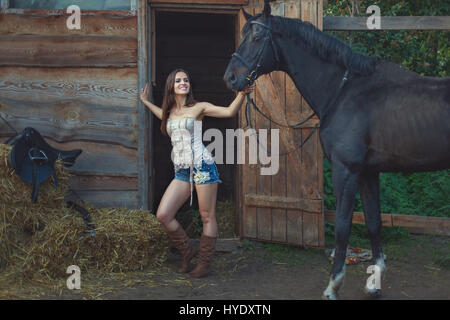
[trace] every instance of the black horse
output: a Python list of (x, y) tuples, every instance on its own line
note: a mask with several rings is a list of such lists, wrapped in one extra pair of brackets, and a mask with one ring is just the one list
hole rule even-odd
[[(335, 256), (329, 284), (323, 294), (325, 299), (336, 299), (345, 274), (345, 257), (350, 233), (356, 192), (358, 188), (362, 200), (368, 234), (371, 242), (374, 263), (383, 273), (386, 269), (381, 246), (381, 222), (379, 198), (379, 172), (412, 172), (442, 170), (450, 167), (450, 78), (423, 77), (396, 64), (374, 57), (365, 56), (355, 52), (346, 44), (302, 21), (270, 15), (270, 7), (267, 2), (262, 13), (254, 16), (244, 12), (247, 22), (242, 31), (242, 39), (225, 72), (224, 79), (232, 90), (241, 90), (251, 81), (274, 70), (284, 71), (292, 78), (297, 88), (320, 119), (320, 139), (323, 151), (332, 164), (332, 180), (336, 199)], [(378, 296), (381, 292), (366, 285), (365, 290), (369, 295)]]

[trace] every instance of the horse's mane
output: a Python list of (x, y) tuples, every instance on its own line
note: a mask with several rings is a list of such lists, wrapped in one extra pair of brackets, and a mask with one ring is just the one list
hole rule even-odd
[(275, 32), (286, 35), (294, 40), (299, 44), (309, 51), (317, 55), (323, 59), (343, 66), (353, 72), (365, 75), (373, 72), (376, 65), (380, 59), (377, 57), (367, 56), (352, 50), (351, 47), (333, 36), (322, 32), (313, 25), (309, 23), (305, 23), (298, 19), (286, 18), (272, 16), (273, 20), (273, 28)]

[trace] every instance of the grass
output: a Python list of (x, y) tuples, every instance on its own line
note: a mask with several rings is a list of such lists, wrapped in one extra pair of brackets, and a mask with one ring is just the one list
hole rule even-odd
[[(407, 260), (413, 251), (425, 257), (429, 256), (430, 260), (437, 266), (446, 269), (450, 269), (450, 241), (448, 237), (438, 237), (431, 235), (422, 235), (418, 236), (410, 234), (406, 228), (402, 227), (382, 227), (382, 239), (383, 251), (389, 259), (393, 257), (398, 260)], [(371, 245), (364, 225), (353, 225), (351, 235), (349, 241), (349, 246), (371, 249)], [(327, 247), (334, 247), (335, 242), (334, 237), (334, 223), (326, 223), (325, 231)]]
[(285, 264), (290, 266), (311, 265), (316, 265), (318, 260), (316, 259), (323, 259), (325, 256), (323, 249), (319, 249), (303, 247), (298, 247), (281, 244), (267, 243), (243, 240), (241, 245), (243, 250), (260, 256), (264, 261), (279, 265)]
[[(447, 237), (443, 237), (428, 235), (411, 235), (406, 228), (400, 227), (382, 227), (382, 239), (383, 251), (387, 256), (388, 261), (392, 259), (402, 262), (408, 262), (412, 253), (423, 259), (424, 264), (430, 263), (436, 267), (448, 270), (450, 269), (450, 242)], [(241, 245), (243, 250), (258, 255), (265, 260), (277, 264), (286, 264), (291, 266), (308, 265), (314, 266), (322, 262), (325, 255), (323, 249), (308, 248), (304, 247), (300, 248), (281, 244), (265, 243), (246, 240), (243, 240)], [(364, 225), (353, 225), (351, 235), (349, 241), (349, 246), (368, 249), (372, 248)], [(325, 229), (326, 243), (326, 248), (333, 248), (335, 244), (334, 235), (334, 223), (326, 223)]]
[(435, 264), (445, 269), (450, 270), (450, 253), (445, 253), (439, 250), (437, 250), (433, 252), (434, 257), (433, 258)]
[[(431, 269), (442, 270), (450, 270), (450, 252), (449, 239), (445, 237), (422, 235), (412, 235), (404, 228), (391, 228), (384, 227), (382, 231), (383, 235), (382, 241), (383, 245), (383, 252), (387, 257), (387, 265), (392, 264), (394, 260), (400, 263), (418, 262)], [(246, 240), (242, 240), (241, 245), (242, 249), (250, 254), (258, 256), (267, 263), (291, 266), (309, 266), (311, 267), (322, 266), (326, 258), (326, 256), (323, 249), (290, 246), (281, 244), (265, 243)], [(357, 226), (351, 235), (349, 246), (362, 248), (371, 249), (370, 240), (364, 236), (364, 226)], [(334, 247), (334, 236), (328, 233), (327, 236), (327, 247)], [(351, 268), (359, 272), (365, 273), (366, 264), (360, 264), (364, 266)]]

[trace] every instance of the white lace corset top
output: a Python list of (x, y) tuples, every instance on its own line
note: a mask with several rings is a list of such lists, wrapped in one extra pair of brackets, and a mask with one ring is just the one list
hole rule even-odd
[(166, 128), (171, 140), (173, 148), (171, 155), (175, 171), (190, 168), (190, 190), (191, 194), (190, 201), (190, 205), (192, 205), (193, 179), (193, 167), (200, 170), (202, 166), (202, 160), (209, 164), (214, 162), (212, 155), (203, 144), (202, 139), (202, 122), (192, 117), (182, 117), (184, 118), (168, 119)]
[(194, 166), (198, 169), (201, 169), (202, 164), (202, 160), (209, 164), (213, 163), (213, 157), (203, 144), (202, 139), (202, 121), (196, 119), (192, 117), (184, 117), (182, 118), (168, 119), (166, 128), (168, 133), (171, 138), (172, 146), (173, 147), (171, 155), (175, 170), (190, 168), (192, 164)]

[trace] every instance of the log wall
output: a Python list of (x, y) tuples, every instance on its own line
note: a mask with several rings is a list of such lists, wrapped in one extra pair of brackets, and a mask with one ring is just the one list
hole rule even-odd
[[(10, 10), (0, 16), (0, 113), (19, 132), (27, 126), (37, 128), (52, 146), (65, 150), (79, 148), (84, 151), (70, 170), (75, 176), (70, 180), (70, 187), (83, 199), (100, 206), (137, 207), (138, 181), (138, 62), (137, 18), (134, 13), (126, 11), (82, 11), (80, 30), (69, 30), (66, 26), (66, 21), (69, 16), (64, 10)], [(3, 142), (14, 134), (3, 122), (0, 126), (0, 137)]]

